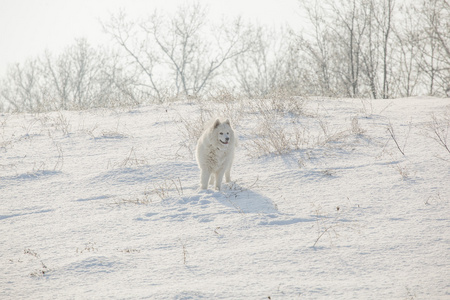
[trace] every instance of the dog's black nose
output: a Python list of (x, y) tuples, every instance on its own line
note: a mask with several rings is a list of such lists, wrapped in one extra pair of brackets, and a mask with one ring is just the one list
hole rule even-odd
[(226, 141), (229, 141), (230, 138), (228, 137), (226, 137)]

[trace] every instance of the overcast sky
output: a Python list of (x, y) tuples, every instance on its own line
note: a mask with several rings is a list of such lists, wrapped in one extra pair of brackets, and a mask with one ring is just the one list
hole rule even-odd
[[(123, 8), (130, 17), (144, 17), (158, 8), (167, 11), (173, 10), (179, 5), (185, 2), (193, 2), (182, 0), (0, 0), (0, 78), (4, 75), (8, 65), (17, 62), (23, 62), (26, 58), (40, 55), (47, 49), (53, 53), (58, 53), (64, 48), (72, 44), (76, 38), (86, 37), (91, 44), (106, 43), (108, 39), (102, 32), (99, 20), (106, 20), (111, 13), (115, 13)], [(209, 7), (209, 16), (213, 17), (242, 15), (244, 19), (272, 25), (296, 24), (299, 20), (298, 0), (198, 0)]]

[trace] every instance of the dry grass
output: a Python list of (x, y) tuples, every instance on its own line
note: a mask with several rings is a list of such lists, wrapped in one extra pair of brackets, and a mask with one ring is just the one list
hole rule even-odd
[(156, 194), (162, 201), (170, 197), (171, 197), (172, 193), (176, 192), (178, 196), (182, 196), (184, 193), (181, 181), (178, 177), (177, 180), (172, 179), (170, 180), (165, 180), (159, 183), (155, 183), (153, 184), (154, 188), (150, 193), (151, 194)]
[(351, 133), (355, 135), (362, 135), (366, 132), (360, 125), (358, 119), (358, 117), (353, 117), (351, 121)]
[(182, 247), (182, 254), (183, 264), (186, 265), (187, 263), (187, 259), (189, 255), (188, 251), (187, 250), (187, 240), (185, 239), (179, 238), (179, 241)]
[(450, 155), (450, 108), (448, 108), (446, 114), (439, 115), (433, 114), (431, 116), (431, 120), (426, 124), (426, 128), (428, 132), (428, 136), (436, 142)]
[(395, 143), (397, 148), (404, 157), (405, 155), (405, 151), (406, 143), (409, 135), (409, 131), (408, 133), (408, 136), (404, 139), (404, 143), (402, 145), (399, 140), (399, 139), (394, 130), (393, 126), (391, 122), (390, 121), (386, 128), (387, 131), (392, 139)]
[(189, 153), (190, 157), (194, 157), (195, 150), (196, 144), (202, 133), (204, 129), (205, 125), (212, 117), (212, 112), (209, 110), (202, 107), (200, 110), (200, 114), (196, 117), (188, 119), (183, 117), (180, 114), (180, 122), (181, 126), (179, 126), (178, 131), (180, 135), (178, 139), (182, 142), (179, 143), (180, 149), (185, 149)]
[(411, 174), (409, 167), (405, 165), (399, 164), (394, 164), (393, 167), (400, 175), (404, 181), (410, 178)]
[(147, 205), (151, 203), (152, 202), (148, 195), (147, 194), (142, 197), (126, 198), (120, 198), (120, 199), (115, 201), (114, 204), (118, 205), (127, 204), (143, 205)]
[(85, 244), (84, 247), (78, 248), (77, 246), (76, 250), (76, 253), (95, 252), (99, 251), (98, 250), (98, 249), (95, 242), (89, 242)]
[(134, 167), (138, 167), (143, 166), (148, 164), (148, 161), (144, 158), (138, 157), (138, 156), (134, 147), (133, 146), (123, 160), (117, 162), (113, 162), (109, 161), (108, 164), (107, 168), (110, 169), (117, 168)]
[(354, 222), (342, 221), (347, 218), (344, 217), (346, 213), (344, 209), (341, 209), (341, 206), (336, 206), (333, 215), (326, 214), (323, 210), (322, 206), (319, 204), (311, 203), (312, 207), (315, 215), (316, 215), (317, 237), (314, 242), (312, 246), (314, 248), (322, 241), (327, 238), (330, 246), (333, 246), (337, 240), (344, 231), (351, 231), (358, 232), (359, 225)]
[[(40, 256), (38, 253), (31, 249), (24, 249), (24, 253), (25, 255), (29, 255), (39, 260), (40, 266), (40, 267), (29, 274), (29, 276), (34, 277), (42, 277), (46, 275), (50, 272), (52, 271), (52, 270), (48, 268), (40, 258)], [(21, 262), (20, 259), (19, 262)]]
[(132, 248), (126, 248), (124, 249), (118, 249), (119, 252), (120, 250), (120, 252), (129, 254), (130, 253), (138, 253), (142, 252), (138, 249)]
[(297, 107), (296, 113), (288, 111), (286, 106), (278, 107), (279, 102), (258, 102), (254, 108), (256, 112), (254, 122), (256, 125), (249, 140), (245, 145), (251, 157), (258, 157), (266, 155), (282, 155), (287, 154), (293, 151), (329, 145), (336, 142), (341, 142), (351, 136), (361, 136), (366, 132), (360, 125), (357, 117), (352, 118), (350, 126), (342, 128), (341, 126), (331, 125), (323, 118), (319, 116), (305, 115), (303, 107)]

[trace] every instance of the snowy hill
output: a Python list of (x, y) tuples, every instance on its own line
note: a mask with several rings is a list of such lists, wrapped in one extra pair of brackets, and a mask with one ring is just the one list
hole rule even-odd
[[(450, 99), (420, 98), (385, 100), (290, 98), (286, 99), (253, 101), (181, 102), (127, 109), (0, 115), (0, 290), (2, 299), (268, 299), (423, 299), (450, 299), (450, 151)], [(224, 185), (222, 191), (199, 191), (199, 174), (193, 151), (203, 123), (217, 114), (230, 118), (240, 138), (232, 173), (232, 184)]]

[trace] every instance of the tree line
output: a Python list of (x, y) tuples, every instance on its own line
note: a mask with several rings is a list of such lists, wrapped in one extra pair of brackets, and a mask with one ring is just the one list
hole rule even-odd
[(450, 6), (448, 0), (424, 0), (420, 2), (411, 0), (311, 0), (300, 0), (299, 7), (306, 28), (276, 28), (248, 23), (243, 18), (210, 20), (206, 8), (198, 4), (183, 5), (171, 14), (156, 11), (145, 19), (135, 20), (128, 18), (124, 12), (118, 12), (102, 22), (103, 31), (113, 40), (113, 48), (94, 47), (85, 39), (80, 39), (57, 55), (48, 51), (37, 57), (10, 66), (0, 82), (0, 111), (40, 111), (133, 105), (151, 102), (162, 102), (182, 97), (208, 97), (225, 92), (251, 98), (268, 97), (279, 92), (309, 96), (385, 98), (406, 97), (417, 95), (450, 96)]

